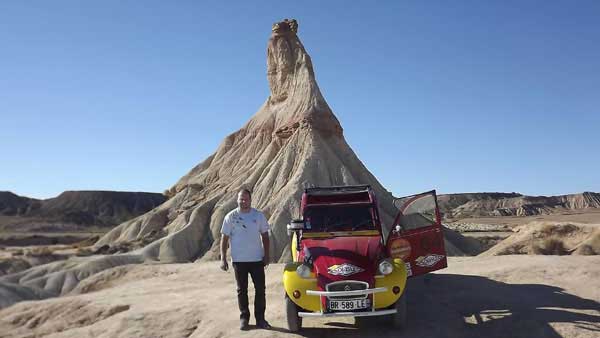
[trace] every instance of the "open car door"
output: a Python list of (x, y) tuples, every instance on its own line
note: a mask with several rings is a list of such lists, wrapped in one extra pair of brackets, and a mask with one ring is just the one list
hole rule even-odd
[(392, 258), (400, 258), (405, 262), (407, 270), (409, 276), (416, 276), (447, 267), (447, 261), (440, 213), (438, 208), (435, 190), (425, 193), (395, 199), (394, 204), (399, 211), (395, 219), (386, 244), (388, 252)]

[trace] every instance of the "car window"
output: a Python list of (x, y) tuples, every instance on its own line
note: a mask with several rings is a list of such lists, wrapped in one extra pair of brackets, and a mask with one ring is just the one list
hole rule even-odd
[(372, 208), (368, 206), (352, 205), (354, 206), (312, 206), (307, 208), (305, 212), (304, 218), (306, 222), (306, 229), (313, 231), (346, 231), (369, 230), (375, 229), (372, 216)]
[(436, 203), (434, 195), (427, 194), (414, 199), (406, 205), (401, 201), (397, 204), (403, 204), (402, 216), (400, 220), (400, 223), (405, 230), (416, 229), (429, 226), (436, 224)]

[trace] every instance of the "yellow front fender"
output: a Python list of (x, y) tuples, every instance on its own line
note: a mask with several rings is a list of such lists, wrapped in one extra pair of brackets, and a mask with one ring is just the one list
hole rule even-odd
[[(321, 311), (320, 297), (316, 296), (310, 296), (306, 294), (306, 290), (317, 290), (317, 280), (313, 273), (310, 278), (306, 279), (299, 276), (296, 272), (297, 267), (302, 263), (299, 262), (293, 262), (285, 265), (283, 276), (283, 284), (286, 293), (291, 300), (300, 307), (308, 311), (317, 312)], [(300, 294), (300, 298), (295, 298), (293, 294), (297, 290)]]
[[(386, 287), (388, 291), (374, 294), (374, 300), (376, 309), (386, 308), (394, 304), (401, 296), (405, 289), (407, 278), (407, 273), (405, 263), (400, 259), (394, 259), (393, 262), (394, 268), (391, 274), (384, 276), (376, 276), (375, 281), (375, 288)], [(399, 294), (394, 294), (393, 289), (396, 285), (400, 290)]]
[(297, 262), (298, 253), (297, 250), (297, 234), (295, 231), (292, 236), (291, 244), (290, 248), (291, 248), (292, 261), (295, 262)]

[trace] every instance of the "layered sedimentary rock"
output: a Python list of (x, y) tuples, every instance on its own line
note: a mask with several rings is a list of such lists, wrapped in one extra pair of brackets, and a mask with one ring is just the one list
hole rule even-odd
[(111, 227), (152, 210), (166, 200), (164, 194), (140, 192), (96, 191), (65, 191), (56, 197), (42, 200), (23, 197), (7, 191), (0, 191), (0, 216), (4, 216), (0, 221), (0, 231), (11, 231), (24, 232), (43, 231), (52, 232), (56, 231), (83, 230), (89, 227)]
[(393, 215), (392, 196), (367, 169), (345, 141), (342, 127), (323, 97), (316, 82), (311, 59), (297, 35), (297, 23), (293, 20), (274, 23), (267, 49), (267, 76), (271, 94), (259, 110), (241, 129), (226, 137), (217, 150), (178, 181), (169, 191), (173, 197), (162, 206), (148, 214), (121, 225), (100, 240), (99, 245), (131, 241), (153, 230), (167, 229), (167, 237), (152, 245), (151, 254), (162, 261), (177, 262), (186, 261), (205, 255), (213, 257), (219, 242), (219, 231), (225, 214), (236, 207), (236, 193), (242, 186), (252, 191), (253, 205), (265, 213), (272, 227), (272, 253), (276, 260), (285, 259), (289, 252), (285, 250), (288, 240), (285, 225), (299, 214), (299, 201), (304, 187), (358, 184), (369, 184), (374, 188), (382, 206), (383, 218), (389, 222)]
[(600, 208), (600, 194), (592, 192), (583, 192), (585, 193), (554, 196), (528, 196), (515, 193), (474, 193), (452, 194), (438, 196), (440, 208), (446, 218), (451, 219), (473, 217), (506, 216), (526, 216), (555, 213), (581, 209), (596, 209)]

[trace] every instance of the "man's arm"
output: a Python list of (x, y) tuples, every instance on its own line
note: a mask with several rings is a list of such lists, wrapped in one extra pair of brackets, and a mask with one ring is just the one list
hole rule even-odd
[(229, 246), (229, 236), (222, 234), (221, 238), (220, 249), (221, 259), (221, 263), (220, 267), (223, 271), (227, 271), (228, 269), (227, 256), (227, 250)]
[(261, 238), (264, 251), (263, 263), (265, 267), (269, 265), (270, 257), (269, 253), (270, 243), (268, 230), (267, 232), (261, 233)]

